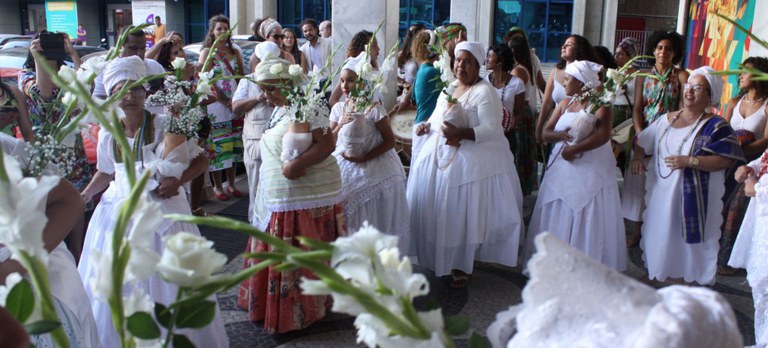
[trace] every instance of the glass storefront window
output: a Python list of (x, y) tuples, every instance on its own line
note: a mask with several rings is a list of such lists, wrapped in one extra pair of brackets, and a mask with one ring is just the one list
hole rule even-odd
[(401, 38), (404, 37), (409, 27), (416, 24), (422, 24), (426, 27), (432, 29), (434, 25), (439, 26), (449, 22), (450, 12), (450, 0), (400, 0), (400, 22), (399, 29)]
[(278, 22), (285, 28), (293, 28), (300, 31), (299, 25), (304, 19), (309, 18), (315, 19), (318, 23), (331, 18), (331, 0), (280, 0), (278, 3)]
[(504, 35), (509, 28), (517, 26), (526, 30), (531, 48), (535, 49), (541, 61), (552, 62), (559, 60), (560, 46), (571, 32), (573, 5), (573, 0), (497, 0), (494, 18), (494, 41), (498, 43), (502, 42)]

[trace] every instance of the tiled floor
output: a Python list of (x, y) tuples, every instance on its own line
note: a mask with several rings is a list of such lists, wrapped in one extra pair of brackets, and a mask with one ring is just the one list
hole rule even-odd
[[(472, 329), (484, 333), (486, 328), (494, 319), (496, 313), (520, 302), (522, 289), (527, 281), (518, 268), (512, 268), (478, 263), (467, 288), (460, 290), (449, 288), (447, 279), (434, 277), (429, 271), (416, 267), (416, 271), (424, 273), (430, 280), (430, 296), (439, 302), (447, 315), (461, 314), (469, 317)], [(259, 324), (250, 322), (245, 311), (238, 309), (236, 303), (237, 293), (235, 288), (218, 295), (219, 301), (226, 325), (232, 347), (346, 347), (355, 346), (355, 331), (353, 325), (353, 318), (337, 314), (333, 314), (321, 322), (301, 331), (282, 335), (270, 335), (264, 332)], [(751, 293), (744, 274), (731, 277), (718, 277), (716, 284), (710, 288), (720, 293), (730, 302), (736, 314), (743, 337), (746, 345), (754, 344), (753, 321), (754, 314)], [(632, 247), (629, 251), (631, 261), (626, 274), (631, 277), (642, 278), (644, 274), (640, 250)], [(235, 199), (228, 202), (208, 202), (203, 206), (214, 213), (235, 204)], [(234, 272), (242, 268), (242, 259), (236, 257), (226, 267), (225, 272)], [(247, 183), (241, 178), (236, 185), (243, 193), (247, 193)], [(529, 213), (536, 197), (529, 197), (526, 201), (526, 213)], [(466, 346), (466, 339), (458, 340), (459, 346)], [(245, 210), (237, 216), (247, 216)]]

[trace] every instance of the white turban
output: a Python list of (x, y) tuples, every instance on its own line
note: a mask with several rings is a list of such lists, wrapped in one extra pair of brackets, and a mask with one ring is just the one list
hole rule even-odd
[(600, 84), (599, 72), (602, 70), (603, 66), (594, 62), (583, 60), (582, 61), (576, 60), (566, 66), (565, 72), (585, 84), (589, 88), (597, 88)]
[(711, 97), (711, 106), (718, 106), (720, 102), (722, 96), (724, 83), (723, 79), (719, 76), (714, 74), (716, 71), (712, 68), (708, 66), (702, 66), (702, 67), (695, 69), (690, 75), (688, 79), (688, 83), (691, 83), (693, 77), (697, 75), (701, 75), (708, 81), (710, 89)]
[(343, 69), (350, 70), (356, 73), (358, 77), (362, 77), (362, 70), (365, 63), (369, 61), (368, 54), (364, 51), (359, 53), (356, 57), (349, 57), (345, 62)]
[(263, 21), (262, 22), (259, 28), (259, 35), (263, 37), (264, 39), (268, 39), (269, 34), (274, 30), (278, 28), (282, 30), (282, 26), (276, 20), (269, 18), (268, 18)]
[(117, 84), (123, 81), (137, 81), (147, 76), (146, 67), (144, 60), (136, 56), (129, 56), (131, 57), (120, 58), (116, 58), (110, 63), (106, 67), (103, 74), (103, 81), (107, 94), (111, 96), (114, 88)]
[(289, 70), (289, 62), (283, 59), (270, 57), (264, 60), (258, 64), (254, 72), (257, 82), (268, 80), (281, 79), (294, 79), (294, 76), (290, 75)]
[(485, 63), (486, 55), (486, 51), (484, 46), (482, 43), (478, 42), (463, 41), (456, 45), (454, 51), (454, 55), (458, 55), (458, 52), (462, 50), (469, 52), (477, 61), (480, 66), (483, 66)]
[(266, 41), (258, 44), (254, 49), (254, 54), (261, 62), (269, 58), (279, 58), (281, 51), (279, 47), (276, 43), (270, 41)]

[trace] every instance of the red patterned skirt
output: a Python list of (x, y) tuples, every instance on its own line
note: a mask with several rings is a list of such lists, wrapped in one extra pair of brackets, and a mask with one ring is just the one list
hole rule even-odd
[[(266, 331), (273, 334), (302, 329), (323, 318), (331, 304), (331, 298), (327, 296), (306, 296), (301, 294), (300, 282), (302, 277), (317, 279), (312, 272), (302, 269), (279, 272), (270, 267), (241, 283), (238, 300), (239, 306), (248, 310), (250, 321), (264, 321), (264, 327)], [(300, 248), (297, 237), (302, 236), (325, 242), (333, 242), (338, 236), (346, 234), (342, 204), (304, 210), (272, 213), (267, 232)], [(245, 253), (263, 252), (268, 250), (268, 245), (250, 237)], [(245, 259), (244, 269), (256, 264), (261, 260)]]

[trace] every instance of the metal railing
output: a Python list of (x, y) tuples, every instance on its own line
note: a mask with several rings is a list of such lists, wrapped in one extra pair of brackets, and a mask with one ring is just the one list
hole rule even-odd
[[(627, 37), (632, 37), (636, 39), (639, 45), (639, 50), (638, 54), (644, 54), (646, 49), (647, 42), (650, 38), (653, 32), (654, 31), (636, 30), (616, 30), (615, 41), (614, 47), (616, 47), (621, 40)], [(647, 61), (643, 60), (637, 60), (638, 65), (645, 66), (649, 65)]]

